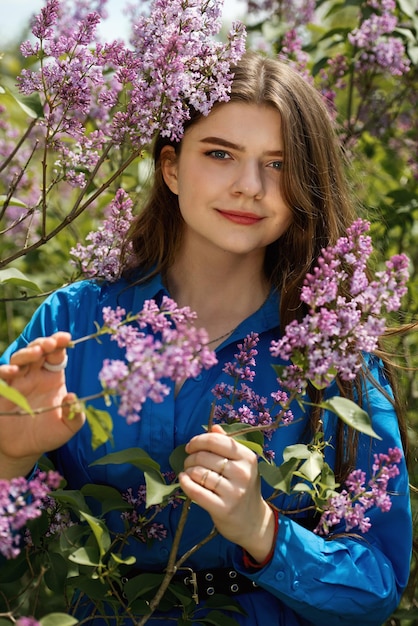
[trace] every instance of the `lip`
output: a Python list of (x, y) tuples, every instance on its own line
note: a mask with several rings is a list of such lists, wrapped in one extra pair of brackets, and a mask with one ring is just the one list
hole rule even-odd
[(246, 212), (234, 211), (230, 211), (218, 210), (218, 213), (226, 219), (237, 224), (250, 226), (259, 222), (263, 219), (258, 215)]

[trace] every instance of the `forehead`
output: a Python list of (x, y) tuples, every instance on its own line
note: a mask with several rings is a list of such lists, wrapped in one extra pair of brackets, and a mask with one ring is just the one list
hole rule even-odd
[(281, 115), (275, 107), (262, 104), (252, 104), (237, 102), (226, 102), (228, 103), (217, 104), (207, 116), (201, 118), (187, 129), (183, 139), (201, 141), (207, 137), (218, 137), (226, 139), (236, 144), (244, 146), (248, 143), (255, 143), (270, 144), (269, 149), (282, 149)]

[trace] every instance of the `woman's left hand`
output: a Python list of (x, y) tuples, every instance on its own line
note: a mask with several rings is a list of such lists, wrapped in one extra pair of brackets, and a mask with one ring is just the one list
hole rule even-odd
[(220, 425), (214, 425), (210, 432), (196, 436), (187, 444), (186, 449), (189, 455), (185, 462), (184, 471), (179, 476), (180, 484), (186, 495), (209, 513), (219, 533), (232, 542), (241, 546), (258, 562), (263, 562), (271, 550), (274, 539), (274, 514), (261, 495), (260, 479), (256, 454), (246, 447), (227, 435)]

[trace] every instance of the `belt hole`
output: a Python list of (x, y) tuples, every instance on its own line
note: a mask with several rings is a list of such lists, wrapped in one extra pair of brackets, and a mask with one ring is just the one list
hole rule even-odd
[(216, 592), (215, 591), (214, 587), (208, 587), (206, 590), (207, 595), (211, 596), (212, 595)]
[(236, 593), (239, 591), (239, 587), (238, 584), (235, 583), (230, 586), (230, 588), (231, 592)]
[(214, 574), (210, 573), (211, 572), (205, 574), (205, 580), (209, 582), (213, 581), (214, 576), (212, 575)]
[(234, 570), (230, 570), (228, 574), (231, 579), (233, 579), (237, 577), (237, 572)]

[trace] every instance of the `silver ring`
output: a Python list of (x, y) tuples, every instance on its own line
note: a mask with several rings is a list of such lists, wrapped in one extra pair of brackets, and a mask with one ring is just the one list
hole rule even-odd
[(45, 360), (42, 367), (48, 371), (54, 373), (59, 372), (65, 369), (67, 365), (68, 361), (68, 355), (66, 354), (62, 362), (58, 364), (52, 364), (48, 362)]

